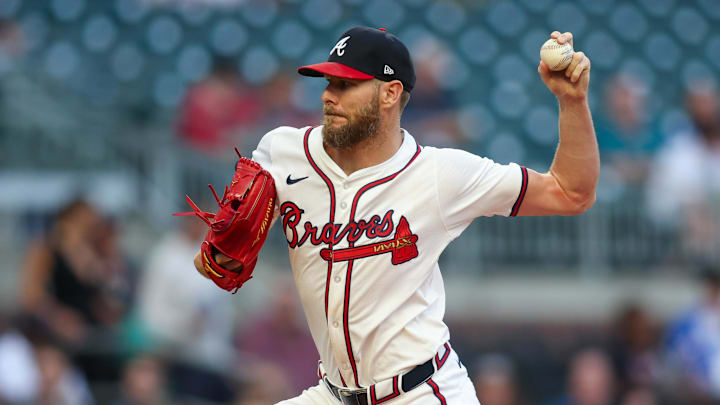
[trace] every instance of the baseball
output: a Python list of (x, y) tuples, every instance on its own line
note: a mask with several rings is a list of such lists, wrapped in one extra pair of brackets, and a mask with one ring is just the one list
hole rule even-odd
[(571, 62), (574, 52), (572, 46), (567, 42), (563, 44), (559, 44), (556, 39), (548, 39), (542, 46), (540, 50), (540, 59), (547, 64), (552, 71), (561, 71), (567, 68)]

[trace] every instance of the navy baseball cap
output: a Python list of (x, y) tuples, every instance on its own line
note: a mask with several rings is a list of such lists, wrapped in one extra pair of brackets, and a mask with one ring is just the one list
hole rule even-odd
[(382, 28), (354, 27), (342, 34), (330, 53), (327, 62), (298, 67), (298, 73), (305, 76), (320, 77), (327, 75), (350, 79), (361, 79), (366, 80), (376, 78), (383, 81), (399, 80), (403, 85), (405, 91), (411, 91), (415, 84), (416, 77), (408, 49), (399, 39)]

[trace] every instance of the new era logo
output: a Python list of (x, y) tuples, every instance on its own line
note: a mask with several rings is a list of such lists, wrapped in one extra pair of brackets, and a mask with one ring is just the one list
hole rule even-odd
[(386, 75), (392, 75), (394, 74), (394, 70), (390, 67), (387, 64), (386, 66), (385, 64), (383, 73)]

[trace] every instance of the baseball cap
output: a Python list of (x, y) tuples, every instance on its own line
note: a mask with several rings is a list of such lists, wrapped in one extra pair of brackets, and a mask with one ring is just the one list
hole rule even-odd
[(401, 81), (406, 91), (411, 91), (415, 84), (416, 77), (408, 49), (399, 39), (382, 28), (378, 29), (358, 26), (350, 29), (343, 33), (331, 51), (327, 61), (298, 68), (298, 73), (305, 76), (320, 77), (327, 75), (350, 79), (361, 79), (366, 80), (376, 78), (386, 82), (394, 80)]

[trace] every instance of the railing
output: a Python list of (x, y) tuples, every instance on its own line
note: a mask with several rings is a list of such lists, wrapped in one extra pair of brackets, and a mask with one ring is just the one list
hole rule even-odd
[[(698, 254), (687, 242), (687, 238), (679, 231), (661, 226), (648, 218), (642, 196), (638, 195), (619, 202), (598, 203), (586, 213), (572, 217), (494, 218), (479, 218), (455, 241), (450, 245), (441, 259), (446, 267), (489, 273), (511, 269), (532, 272), (565, 272), (585, 275), (617, 272), (645, 272), (660, 267), (691, 265), (699, 260), (720, 263), (720, 233), (716, 230), (707, 242), (706, 253)], [(157, 226), (165, 226), (172, 220), (169, 214), (185, 207), (184, 195), (189, 194), (194, 199), (205, 202), (204, 208), (213, 208), (207, 184), (212, 182), (220, 191), (232, 176), (232, 161), (218, 161), (178, 146), (166, 132), (142, 134), (143, 143), (136, 142), (137, 134), (132, 137), (103, 138), (88, 149), (87, 137), (74, 134), (57, 141), (41, 133), (7, 136), (0, 136), (3, 158), (8, 157), (16, 170), (52, 170), (65, 165), (81, 174), (89, 171), (116, 170), (132, 178), (137, 186), (137, 209)], [(280, 232), (276, 232), (268, 247), (284, 254), (286, 247)]]
[(500, 272), (514, 269), (534, 273), (550, 272), (575, 273), (585, 276), (602, 275), (609, 273), (639, 273), (694, 265), (697, 261), (720, 263), (720, 237), (713, 238), (716, 249), (704, 254), (699, 253), (688, 247), (679, 231), (658, 225), (646, 215), (643, 200), (637, 199), (613, 203), (599, 203), (582, 215), (569, 217), (481, 218), (476, 220), (461, 237), (448, 247), (442, 259), (454, 268), (485, 272)]
[[(86, 110), (70, 101), (61, 105), (55, 104), (54, 120), (48, 120), (39, 106), (58, 95), (42, 93), (55, 91), (51, 85), (22, 78), (3, 81), (4, 96), (0, 111), (0, 166), (3, 171), (64, 171), (81, 177), (89, 173), (109, 171), (126, 176), (137, 188), (134, 193), (137, 199), (134, 209), (160, 230), (172, 222), (170, 213), (185, 209), (184, 194), (205, 203), (200, 207), (212, 209), (212, 201), (206, 185), (213, 182), (220, 191), (232, 176), (233, 158), (218, 160), (179, 146), (171, 127), (172, 117), (166, 117), (162, 123), (140, 127), (107, 117), (102, 109)], [(700, 254), (689, 243), (684, 230), (669, 229), (648, 219), (641, 192), (617, 202), (598, 202), (588, 213), (572, 217), (503, 218), (478, 218), (446, 251), (440, 260), (449, 271), (490, 273), (504, 271), (544, 272), (595, 275), (617, 272), (646, 272), (661, 268), (692, 265), (698, 260), (720, 264), (720, 234), (717, 229), (705, 239), (705, 252)], [(287, 248), (282, 234), (276, 229), (267, 248), (283, 255)], [(720, 222), (718, 217), (709, 222)]]

